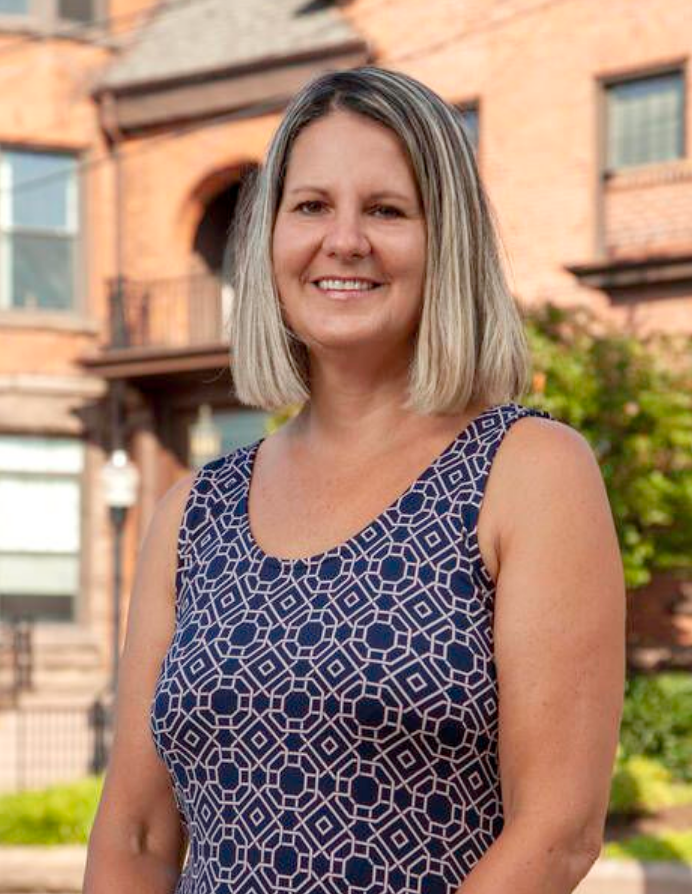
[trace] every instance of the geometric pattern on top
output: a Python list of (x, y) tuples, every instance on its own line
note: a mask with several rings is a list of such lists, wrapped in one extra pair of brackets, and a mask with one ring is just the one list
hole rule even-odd
[(498, 698), (493, 646), (494, 585), (478, 551), (477, 519), (493, 457), (511, 424), (528, 415), (553, 418), (549, 413), (512, 402), (491, 406), (474, 418), (390, 506), (348, 541), (305, 559), (267, 556), (253, 539), (248, 518), (248, 494), (254, 458), (262, 439), (205, 464), (197, 473), (186, 503), (177, 545), (175, 631), (162, 663), (151, 706), (150, 725), (156, 750), (170, 775), (176, 804), (189, 838), (189, 849), (175, 894), (452, 894), (503, 829), (503, 819), (497, 751)]

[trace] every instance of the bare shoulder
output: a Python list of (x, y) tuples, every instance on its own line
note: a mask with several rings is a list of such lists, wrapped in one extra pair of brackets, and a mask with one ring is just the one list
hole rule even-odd
[(175, 512), (178, 509), (184, 508), (192, 486), (198, 474), (198, 470), (193, 470), (184, 474), (173, 484), (168, 489), (161, 498), (160, 503), (164, 512), (169, 511)]
[(580, 508), (589, 510), (598, 507), (600, 515), (609, 515), (609, 505), (603, 477), (596, 457), (590, 444), (584, 435), (567, 424), (554, 420), (529, 416), (516, 421), (507, 433), (496, 456), (487, 487), (486, 499), (489, 505), (493, 540), (499, 554), (517, 527), (525, 523), (536, 512), (546, 515), (569, 508), (572, 513)]
[(162, 571), (165, 571), (166, 579), (170, 582), (174, 581), (177, 559), (177, 543), (184, 512), (197, 472), (193, 470), (184, 474), (172, 485), (164, 493), (157, 501), (140, 549), (141, 554), (153, 554), (161, 561)]
[(587, 483), (602, 482), (602, 477), (593, 449), (585, 436), (571, 426), (556, 420), (534, 417), (525, 417), (516, 421), (507, 433), (495, 461), (495, 477), (511, 483), (513, 492), (519, 484), (524, 487), (544, 487), (557, 486), (558, 490), (563, 490), (568, 482), (574, 483), (575, 478)]
[(194, 470), (184, 474), (173, 484), (164, 493), (158, 500), (152, 522), (165, 527), (171, 526), (177, 529), (182, 517), (192, 487), (198, 473)]

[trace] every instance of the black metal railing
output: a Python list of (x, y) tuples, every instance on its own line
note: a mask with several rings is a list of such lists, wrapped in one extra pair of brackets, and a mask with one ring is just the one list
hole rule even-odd
[(0, 706), (15, 705), (21, 693), (32, 689), (33, 669), (33, 625), (30, 619), (21, 617), (0, 621)]
[(38, 707), (22, 705), (0, 712), (0, 792), (15, 792), (46, 787), (83, 778), (89, 775), (102, 773), (106, 766), (111, 745), (112, 729), (112, 710), (109, 702), (99, 698), (89, 705), (59, 705)]
[(33, 620), (25, 617), (0, 619), (0, 792), (38, 788), (102, 772), (107, 764), (112, 734), (112, 699), (108, 696), (98, 697), (90, 703), (73, 705), (57, 704), (42, 705), (30, 704), (22, 696), (33, 692), (34, 663)]
[(185, 277), (153, 279), (144, 281), (118, 278), (109, 282), (110, 320), (110, 348), (183, 348), (189, 346), (225, 344), (228, 340), (226, 332), (229, 304), (231, 295), (230, 286), (222, 284), (220, 277), (208, 273)]

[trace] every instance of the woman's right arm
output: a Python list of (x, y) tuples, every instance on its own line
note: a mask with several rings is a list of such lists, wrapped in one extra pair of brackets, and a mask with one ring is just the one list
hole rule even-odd
[(175, 889), (183, 864), (187, 842), (177, 809), (168, 772), (155, 749), (149, 725), (149, 712), (160, 667), (173, 635), (175, 619), (175, 583), (177, 539), (186, 501), (196, 473), (192, 471), (170, 488), (158, 503), (139, 554), (129, 609), (126, 636), (119, 668), (114, 737), (101, 798), (89, 839), (83, 894), (171, 894)]

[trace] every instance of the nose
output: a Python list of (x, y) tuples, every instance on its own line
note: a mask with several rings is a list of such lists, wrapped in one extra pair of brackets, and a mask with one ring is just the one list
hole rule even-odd
[(361, 218), (358, 212), (354, 210), (343, 210), (334, 214), (328, 222), (323, 241), (323, 248), (329, 256), (349, 259), (357, 257), (363, 257), (370, 253), (371, 249), (370, 243), (363, 228)]

